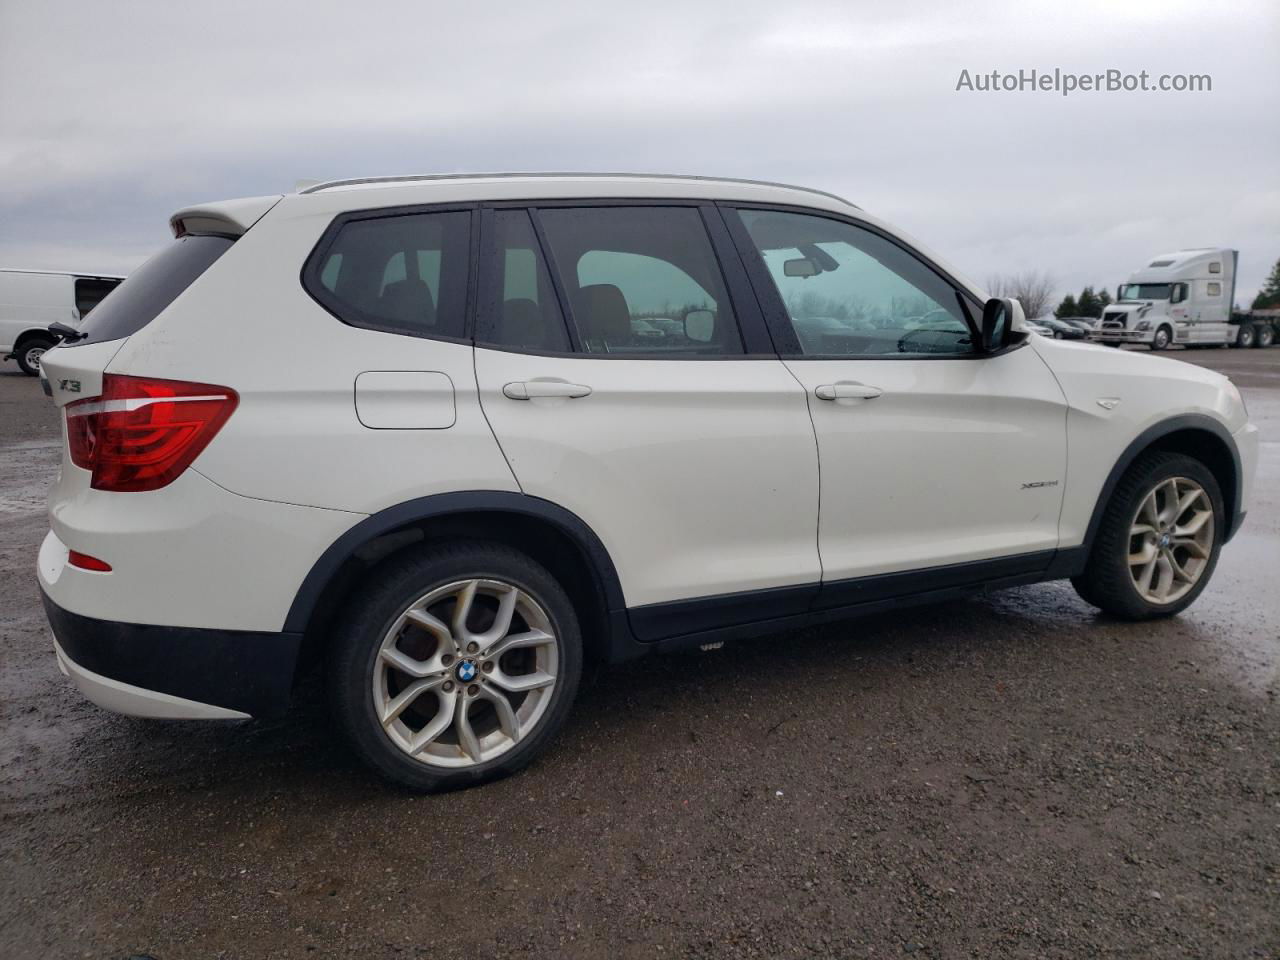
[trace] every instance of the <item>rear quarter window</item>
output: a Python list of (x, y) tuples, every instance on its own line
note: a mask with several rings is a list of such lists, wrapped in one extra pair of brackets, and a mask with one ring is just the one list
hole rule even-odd
[(335, 221), (312, 254), (303, 275), (304, 287), (320, 304), (345, 324), (385, 332), (437, 339), (461, 339), (464, 335), (470, 255), (470, 212), (457, 210), (422, 213), (346, 215)]
[(66, 345), (73, 347), (85, 344), (117, 340), (130, 336), (147, 325), (182, 293), (235, 242), (227, 237), (208, 235), (189, 235), (176, 240), (141, 266), (96, 306), (80, 328), (86, 337)]

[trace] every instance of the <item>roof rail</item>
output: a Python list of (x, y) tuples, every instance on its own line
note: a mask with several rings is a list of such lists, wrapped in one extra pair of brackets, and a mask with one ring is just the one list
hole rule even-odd
[(741, 184), (789, 189), (825, 197), (858, 209), (857, 205), (833, 193), (806, 187), (777, 182), (742, 178), (715, 177), (681, 174), (663, 174), (624, 172), (591, 172), (573, 171), (561, 172), (541, 171), (529, 172), (461, 173), (366, 177), (328, 180), (299, 187), (298, 194), (311, 194), (337, 187), (394, 183), (472, 179), (479, 180), (513, 178), (629, 178)]

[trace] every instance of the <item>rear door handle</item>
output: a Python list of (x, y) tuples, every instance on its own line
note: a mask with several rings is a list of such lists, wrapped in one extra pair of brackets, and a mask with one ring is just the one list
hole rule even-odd
[(814, 390), (817, 398), (828, 401), (833, 401), (851, 399), (861, 399), (870, 400), (881, 396), (884, 392), (880, 388), (850, 381), (841, 381), (833, 384), (820, 385)]
[(530, 380), (508, 383), (503, 388), (503, 395), (514, 400), (532, 400), (544, 398), (580, 398), (589, 396), (593, 390), (588, 386), (557, 380)]

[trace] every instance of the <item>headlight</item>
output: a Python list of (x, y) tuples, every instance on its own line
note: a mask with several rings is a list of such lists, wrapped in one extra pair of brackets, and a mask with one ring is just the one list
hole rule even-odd
[(1134, 328), (1137, 331), (1144, 331), (1150, 328), (1150, 321), (1146, 320), (1142, 320), (1137, 323)]

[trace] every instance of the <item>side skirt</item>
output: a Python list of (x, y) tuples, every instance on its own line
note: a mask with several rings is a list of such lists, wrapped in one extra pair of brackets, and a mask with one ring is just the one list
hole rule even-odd
[(716, 596), (629, 608), (626, 614), (641, 651), (668, 652), (825, 623), (915, 605), (968, 597), (1004, 588), (1073, 576), (1082, 567), (1087, 554), (1083, 548), (1069, 548), (846, 580)]

